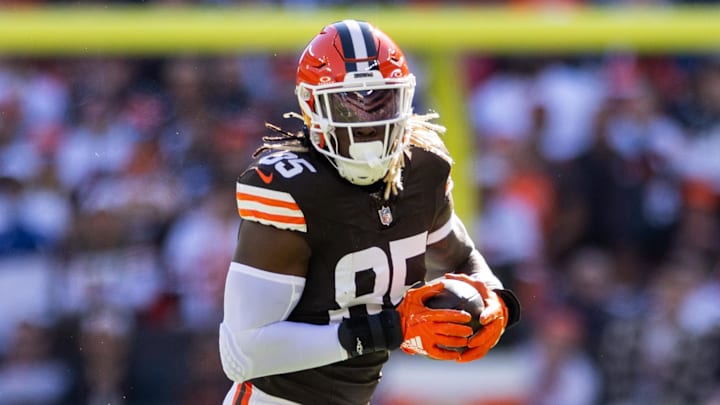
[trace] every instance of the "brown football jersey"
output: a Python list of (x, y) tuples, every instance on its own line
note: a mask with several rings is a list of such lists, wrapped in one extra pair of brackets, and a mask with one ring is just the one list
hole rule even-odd
[[(354, 185), (341, 178), (326, 158), (313, 151), (305, 152), (273, 151), (257, 158), (240, 177), (237, 184), (238, 210), (243, 219), (302, 233), (311, 249), (311, 253), (304, 291), (298, 304), (289, 316), (288, 321), (321, 324), (340, 322), (344, 318), (377, 313), (383, 308), (396, 306), (410, 286), (425, 278), (426, 269), (424, 259), (428, 234), (442, 225), (435, 220), (449, 202), (447, 188), (451, 165), (442, 157), (417, 147), (410, 147), (404, 156), (406, 160), (402, 175), (403, 188), (388, 200), (382, 198), (384, 183), (365, 187)], [(252, 383), (267, 393), (301, 403), (314, 404), (367, 404), (379, 381), (381, 368), (388, 358), (388, 352), (380, 352), (317, 368), (279, 375), (274, 375), (253, 379)], [(304, 343), (298, 340), (297, 347), (301, 352)]]

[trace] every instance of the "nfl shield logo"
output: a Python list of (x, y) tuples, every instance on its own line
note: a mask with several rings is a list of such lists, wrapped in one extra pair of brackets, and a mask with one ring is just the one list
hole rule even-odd
[(382, 208), (378, 210), (380, 221), (384, 226), (388, 226), (392, 223), (393, 219), (391, 211), (389, 207), (385, 206), (382, 207)]

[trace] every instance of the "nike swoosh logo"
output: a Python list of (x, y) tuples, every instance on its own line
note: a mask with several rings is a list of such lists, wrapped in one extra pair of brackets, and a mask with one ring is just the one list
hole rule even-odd
[(273, 172), (266, 174), (257, 167), (256, 166), (255, 170), (258, 175), (265, 184), (270, 184), (273, 178)]

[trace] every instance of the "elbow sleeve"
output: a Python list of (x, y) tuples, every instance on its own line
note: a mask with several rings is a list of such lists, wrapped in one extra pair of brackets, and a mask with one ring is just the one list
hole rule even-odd
[(222, 367), (225, 374), (230, 380), (237, 382), (244, 382), (247, 378), (247, 371), (251, 364), (250, 359), (241, 352), (232, 333), (226, 325), (221, 323), (219, 333), (219, 348)]

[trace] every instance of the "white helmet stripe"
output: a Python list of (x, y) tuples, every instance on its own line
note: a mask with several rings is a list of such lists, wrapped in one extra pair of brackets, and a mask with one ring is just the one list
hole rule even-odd
[[(368, 57), (367, 48), (360, 24), (355, 20), (344, 20), (343, 22), (348, 28), (351, 39), (355, 57), (357, 59), (367, 59)], [(356, 71), (366, 71), (371, 67), (367, 61), (356, 62)]]
[(343, 55), (345, 62), (346, 72), (367, 71), (377, 67), (378, 50), (372, 30), (372, 26), (367, 22), (352, 20), (345, 20), (333, 24), (339, 34)]

